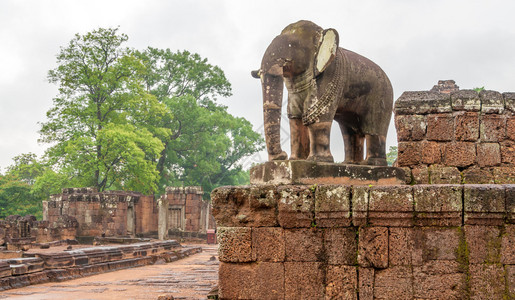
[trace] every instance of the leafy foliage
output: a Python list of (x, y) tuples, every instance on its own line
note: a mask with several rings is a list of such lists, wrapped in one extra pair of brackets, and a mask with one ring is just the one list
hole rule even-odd
[(392, 166), (396, 159), (397, 159), (398, 153), (398, 147), (396, 146), (391, 146), (389, 147), (389, 151), (386, 155), (386, 159), (387, 159), (388, 166)]
[(163, 146), (147, 127), (151, 127), (155, 134), (166, 136), (170, 133), (165, 129), (153, 127), (145, 122), (155, 116), (159, 118), (166, 114), (165, 107), (157, 102), (156, 98), (145, 92), (137, 75), (143, 71), (144, 67), (137, 58), (131, 55), (129, 50), (120, 46), (128, 39), (126, 35), (117, 33), (118, 29), (105, 29), (101, 28), (83, 36), (77, 34), (66, 48), (62, 48), (57, 57), (58, 67), (49, 72), (49, 81), (59, 85), (59, 95), (54, 100), (54, 106), (47, 114), (48, 121), (42, 124), (41, 133), (41, 141), (54, 144), (47, 152), (48, 157), (62, 172), (73, 178), (77, 186), (95, 186), (101, 191), (111, 188), (133, 189), (148, 193), (155, 190), (158, 179), (153, 160), (162, 150)]
[(227, 112), (227, 108), (215, 102), (219, 96), (226, 97), (231, 95), (231, 86), (221, 69), (211, 65), (197, 54), (192, 54), (187, 51), (173, 53), (169, 49), (163, 50), (148, 47), (145, 51), (135, 51), (134, 55), (141, 59), (146, 68), (142, 78), (146, 89), (170, 110), (172, 116), (164, 126), (171, 129), (174, 134), (163, 140), (164, 148), (157, 166), (161, 176), (160, 187), (179, 185), (201, 185), (208, 194), (216, 186), (227, 184), (237, 184), (245, 177), (241, 168), (237, 163), (241, 158), (260, 150), (263, 143), (262, 138), (252, 130), (251, 124), (243, 118), (234, 117)]
[(62, 47), (57, 55), (57, 67), (49, 71), (48, 80), (58, 86), (58, 94), (53, 100), (53, 106), (47, 113), (47, 120), (41, 124), (39, 141), (50, 145), (43, 159), (39, 160), (32, 152), (14, 158), (14, 164), (7, 169), (7, 174), (0, 176), (0, 218), (12, 214), (41, 214), (41, 201), (67, 187), (95, 186), (100, 191), (112, 189), (137, 191), (149, 194), (163, 191), (166, 186), (201, 185), (207, 196), (215, 186), (249, 183), (249, 174), (238, 164), (244, 157), (262, 149), (263, 140), (247, 120), (233, 116), (227, 112), (227, 107), (217, 103), (217, 98), (231, 96), (231, 86), (221, 69), (208, 63), (206, 59), (187, 51), (175, 52), (150, 47), (142, 51), (133, 50), (123, 46), (128, 39), (127, 35), (118, 32), (118, 28), (100, 28), (84, 35), (77, 34), (66, 47)]

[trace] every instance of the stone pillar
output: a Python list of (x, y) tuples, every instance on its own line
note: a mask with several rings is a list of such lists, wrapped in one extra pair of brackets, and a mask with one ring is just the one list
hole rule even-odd
[(164, 196), (158, 200), (158, 237), (160, 240), (164, 240), (168, 238), (168, 220), (169, 202), (168, 197)]
[(43, 212), (43, 221), (48, 221), (49, 217), (48, 219), (48, 201), (44, 201), (42, 202)]
[(133, 204), (127, 207), (127, 234), (132, 237), (136, 236), (135, 235), (136, 230), (135, 225), (135, 210)]

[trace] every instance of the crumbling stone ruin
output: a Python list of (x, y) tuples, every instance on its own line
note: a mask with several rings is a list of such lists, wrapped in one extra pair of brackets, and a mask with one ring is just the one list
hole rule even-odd
[[(213, 211), (217, 224), (219, 248), (219, 299), (226, 299), (437, 299), (515, 299), (515, 207), (514, 156), (515, 93), (501, 93), (490, 91), (453, 90), (445, 93), (446, 87), (436, 91), (406, 92), (400, 97), (395, 106), (399, 146), (398, 164), (408, 175), (404, 184), (378, 185), (366, 183), (340, 184), (265, 183), (236, 187), (222, 187), (212, 191)], [(261, 176), (266, 179), (274, 173)]]
[[(33, 247), (40, 247), (46, 244), (59, 244), (62, 242), (66, 243), (75, 240), (78, 224), (74, 217), (66, 216), (61, 216), (57, 218), (52, 222), (46, 221), (37, 221), (35, 217), (30, 215), (23, 217), (17, 215), (7, 216), (6, 220), (0, 220), (0, 246), (5, 245), (5, 250), (11, 251), (22, 250), (27, 250)], [(0, 259), (4, 256), (0, 252)]]
[[(75, 218), (78, 224), (77, 237), (90, 239), (95, 236), (112, 237), (118, 236), (135, 237), (157, 237), (159, 228), (168, 235), (186, 237), (192, 236), (205, 238), (206, 230), (215, 226), (210, 212), (211, 208), (210, 203), (202, 200), (203, 190), (199, 187), (179, 187), (175, 188), (168, 188), (160, 201), (163, 205), (159, 207), (153, 197), (134, 192), (114, 191), (99, 192), (93, 188), (72, 188), (64, 189), (62, 194), (52, 195), (50, 200), (43, 202), (43, 219), (51, 223), (55, 222), (66, 215)], [(158, 222), (159, 218), (159, 211), (161, 207), (165, 221)], [(167, 200), (168, 204), (164, 206), (163, 199)], [(164, 234), (161, 239), (165, 238)]]
[(211, 203), (202, 199), (203, 191), (201, 187), (194, 186), (190, 187), (167, 187), (166, 192), (160, 199), (161, 205), (165, 207), (164, 212), (165, 216), (159, 219), (163, 228), (167, 228), (166, 235), (173, 237), (193, 237), (206, 238), (207, 229), (215, 228), (215, 224), (214, 219), (211, 213)]
[(454, 90), (449, 93), (427, 92), (404, 92), (395, 104), (395, 121), (398, 139), (398, 154), (397, 165), (404, 168), (408, 175), (407, 183), (455, 183), (493, 183), (502, 184), (515, 182), (515, 93), (501, 93), (494, 91), (483, 90), (479, 93), (473, 90)]

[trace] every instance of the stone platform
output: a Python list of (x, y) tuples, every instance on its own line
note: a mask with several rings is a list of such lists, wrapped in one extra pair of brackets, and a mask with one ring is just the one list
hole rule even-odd
[(367, 185), (392, 185), (405, 183), (405, 171), (399, 168), (383, 166), (375, 166), (357, 165), (334, 163), (319, 163), (303, 160), (285, 161), (270, 161), (253, 167), (250, 171), (250, 180), (251, 184), (302, 184), (306, 185), (317, 184)]
[(251, 185), (253, 186), (221, 187), (212, 191), (213, 213), (216, 220), (219, 246), (219, 299), (465, 299), (515, 299), (515, 185), (427, 185), (361, 186), (327, 185)]
[(0, 291), (36, 284), (48, 282), (58, 282), (93, 275), (123, 269), (153, 264), (159, 259), (169, 262), (183, 258), (201, 251), (200, 247), (184, 247), (174, 240), (169, 240), (125, 245), (92, 247), (61, 251), (43, 251), (23, 254), (29, 257), (0, 260)]

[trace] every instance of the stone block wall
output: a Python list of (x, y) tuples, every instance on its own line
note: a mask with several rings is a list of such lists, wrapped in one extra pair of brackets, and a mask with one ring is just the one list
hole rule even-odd
[(203, 192), (202, 187), (193, 186), (189, 187), (167, 187), (165, 197), (167, 197), (169, 205), (168, 219), (168, 226), (171, 231), (178, 230), (185, 232), (200, 232), (205, 234), (208, 228), (214, 228), (212, 218), (210, 202), (204, 201), (202, 200)]
[(28, 215), (24, 217), (17, 215), (7, 216), (6, 220), (0, 220), (0, 246), (6, 245), (7, 250), (17, 250), (30, 248), (34, 243), (39, 244), (55, 241), (72, 240), (76, 238), (78, 224), (74, 217), (66, 216), (62, 216), (58, 218), (53, 222), (43, 221), (37, 221), (35, 217), (31, 215)]
[(411, 175), (407, 179), (408, 183), (471, 183), (515, 183), (515, 93), (502, 93), (484, 90), (479, 93), (473, 90), (455, 90), (444, 92), (439, 90), (403, 93), (395, 104), (395, 123), (398, 139), (398, 153), (397, 166), (402, 167)]
[(464, 299), (512, 299), (515, 295), (515, 185), (423, 184), (411, 186), (278, 185), (265, 186), (221, 187), (212, 192), (213, 212), (218, 226), (219, 258), (219, 298), (224, 299)]
[(137, 230), (157, 231), (157, 215), (152, 215), (156, 211), (152, 196), (143, 196), (141, 193), (120, 191), (111, 191), (99, 192), (93, 188), (68, 188), (63, 190), (63, 194), (52, 195), (49, 201), (43, 201), (43, 219), (51, 223), (66, 215), (74, 217), (77, 221), (79, 225), (77, 231), (77, 236), (122, 236), (133, 235), (140, 232)]

